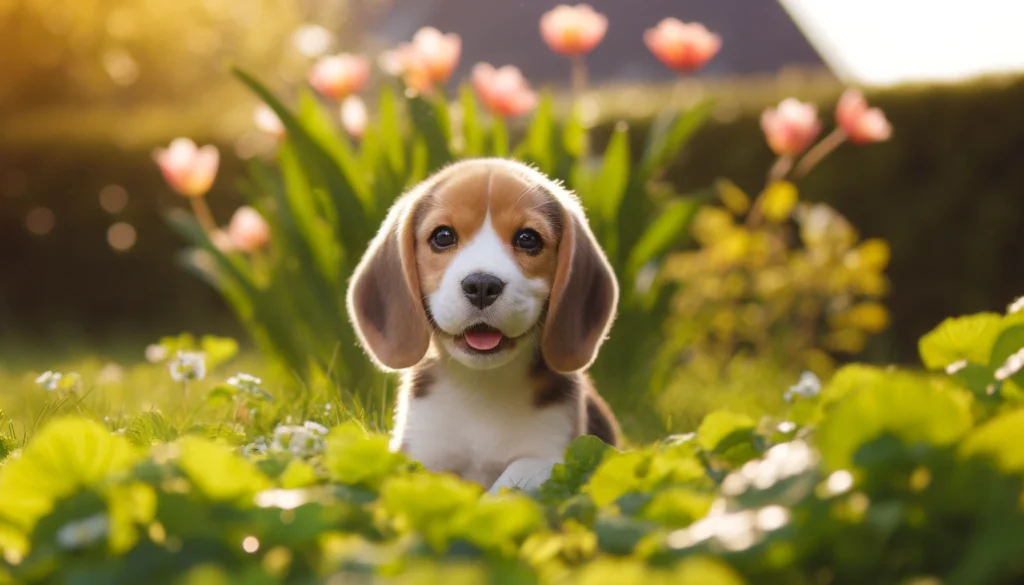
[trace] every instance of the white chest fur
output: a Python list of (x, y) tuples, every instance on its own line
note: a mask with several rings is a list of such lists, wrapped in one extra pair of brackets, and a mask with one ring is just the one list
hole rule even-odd
[(515, 461), (526, 458), (560, 460), (578, 428), (573, 404), (559, 404), (537, 409), (528, 376), (528, 363), (514, 362), (495, 370), (468, 370), (451, 361), (433, 366), (435, 375), (424, 396), (414, 397), (406, 386), (399, 397), (392, 443), (392, 449), (402, 448), (407, 454), (430, 470), (452, 472), (488, 487)]

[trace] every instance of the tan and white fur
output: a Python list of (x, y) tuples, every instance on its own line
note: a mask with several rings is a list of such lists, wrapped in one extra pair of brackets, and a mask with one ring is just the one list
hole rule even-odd
[[(446, 167), (398, 199), (356, 270), (348, 291), (348, 311), (362, 344), (380, 368), (403, 371), (391, 445), (432, 470), (450, 472), (487, 486), (520, 482), (516, 469), (534, 473), (560, 459), (572, 439), (590, 433), (615, 446), (618, 442), (618, 424), (585, 373), (611, 327), (619, 294), (614, 275), (589, 228), (583, 211), (575, 196), (533, 168), (505, 159), (470, 159)], [(495, 348), (480, 352), (481, 338), (490, 345), (500, 335), (501, 340)]]

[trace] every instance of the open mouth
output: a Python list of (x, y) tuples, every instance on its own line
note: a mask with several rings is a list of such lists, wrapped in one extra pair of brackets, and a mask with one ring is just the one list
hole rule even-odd
[(454, 338), (456, 345), (468, 352), (479, 354), (487, 354), (496, 353), (511, 346), (515, 341), (506, 336), (499, 330), (485, 324), (477, 324), (468, 328), (461, 334)]

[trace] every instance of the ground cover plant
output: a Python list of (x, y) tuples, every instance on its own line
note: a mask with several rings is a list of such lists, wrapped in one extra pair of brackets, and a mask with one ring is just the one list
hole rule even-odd
[[(651, 445), (614, 450), (589, 436), (575, 441), (549, 481), (535, 491), (494, 494), (449, 475), (431, 473), (387, 448), (387, 437), (353, 412), (334, 413), (337, 402), (307, 402), (306, 418), (267, 424), (261, 413), (273, 413), (287, 397), (254, 376), (224, 374), (190, 355), (160, 365), (173, 389), (197, 393), (207, 413), (146, 411), (112, 419), (86, 407), (89, 381), (72, 373), (48, 372), (39, 377), (37, 392), (63, 396), (63, 405), (79, 403), (39, 425), (28, 440), (4, 434), (0, 478), (0, 542), (4, 563), (0, 578), (13, 583), (315, 583), (865, 583), (1015, 583), (1024, 577), (1024, 471), (1019, 448), (1024, 421), (1024, 302), (1019, 301), (1005, 314), (985, 313), (946, 320), (920, 341), (924, 372), (849, 364), (824, 383), (808, 374), (782, 392), (786, 407), (758, 418), (722, 409), (707, 415), (694, 433), (671, 436)], [(151, 358), (196, 341), (174, 338), (150, 349)]]

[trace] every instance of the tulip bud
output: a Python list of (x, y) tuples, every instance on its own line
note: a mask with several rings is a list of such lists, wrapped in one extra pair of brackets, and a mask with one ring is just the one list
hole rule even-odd
[(771, 149), (779, 156), (795, 156), (807, 149), (819, 134), (821, 130), (821, 123), (818, 117), (816, 109), (812, 104), (801, 102), (793, 98), (787, 98), (780, 103), (777, 108), (764, 110), (761, 120), (761, 125), (767, 141)]
[(314, 65), (309, 75), (309, 83), (318, 91), (324, 95), (339, 101), (363, 89), (368, 81), (370, 71), (368, 62), (362, 57), (348, 54), (340, 54), (321, 58)]
[(217, 174), (219, 163), (219, 151), (214, 145), (207, 145), (200, 148), (189, 138), (176, 138), (167, 149), (156, 149), (153, 156), (168, 184), (178, 193), (183, 196), (193, 198), (201, 197), (209, 191)]
[(252, 207), (245, 206), (238, 209), (233, 216), (227, 229), (227, 233), (233, 249), (249, 253), (259, 250), (269, 242), (270, 236), (269, 226), (263, 217)]
[(675, 18), (665, 18), (654, 28), (648, 29), (644, 35), (644, 42), (652, 53), (668, 67), (679, 72), (694, 71), (700, 69), (717, 54), (721, 47), (721, 40), (719, 36), (708, 31), (701, 23), (685, 23)]
[(859, 90), (850, 89), (843, 94), (836, 108), (836, 120), (840, 127), (846, 134), (852, 143), (863, 144), (888, 140), (892, 133), (892, 128), (885, 115), (879, 108), (869, 108), (863, 95)]
[(504, 117), (511, 117), (521, 115), (529, 111), (536, 105), (537, 97), (534, 93), (518, 68), (510, 65), (496, 69), (488, 63), (480, 63), (475, 66), (472, 73), (472, 83), (475, 90), (482, 103), (494, 114)]
[(557, 53), (570, 57), (576, 57), (589, 53), (604, 39), (608, 26), (608, 19), (585, 3), (574, 6), (560, 5), (544, 14), (540, 22), (541, 35), (550, 48)]
[(368, 115), (367, 108), (364, 101), (358, 96), (351, 96), (342, 103), (340, 112), (340, 116), (342, 124), (346, 131), (353, 137), (357, 139), (362, 138), (368, 123)]

